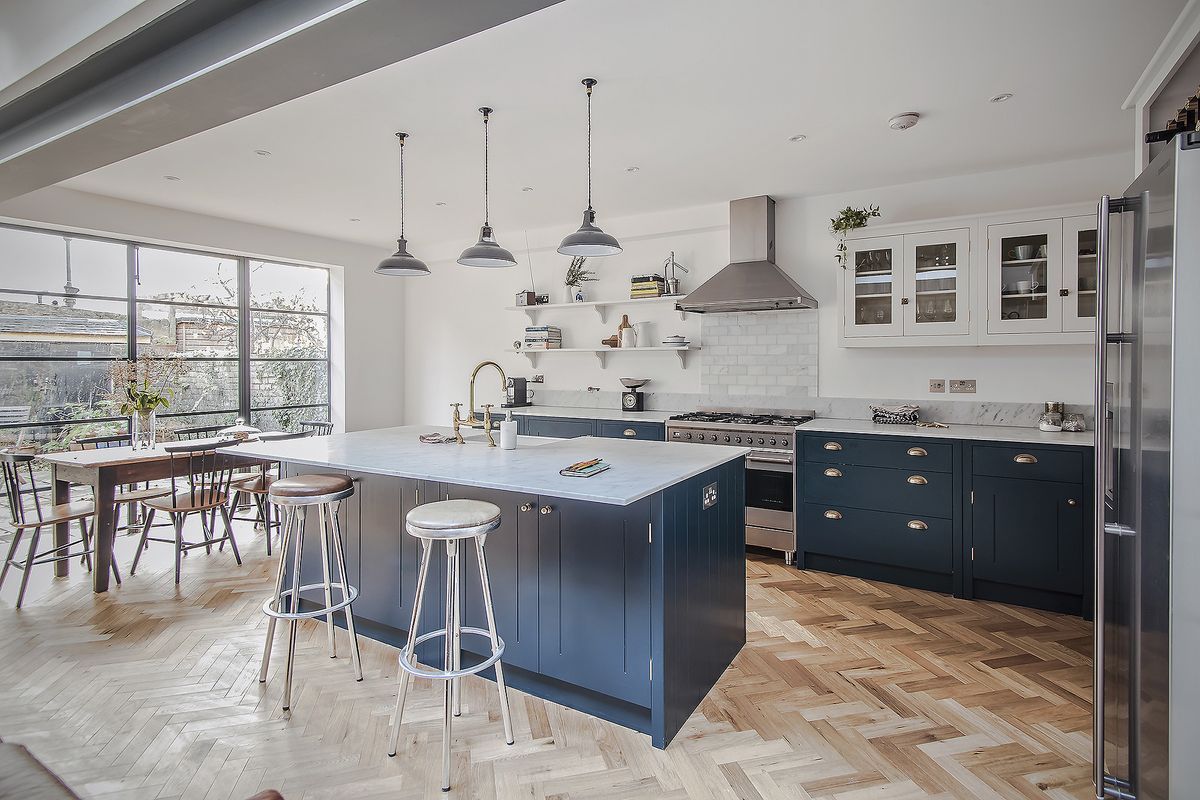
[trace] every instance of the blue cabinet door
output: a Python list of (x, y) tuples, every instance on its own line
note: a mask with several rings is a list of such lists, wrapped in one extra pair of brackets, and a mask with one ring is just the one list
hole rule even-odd
[(525, 435), (561, 438), (575, 438), (581, 436), (595, 435), (595, 424), (593, 420), (527, 416), (525, 420), (524, 431)]
[(972, 524), (973, 576), (975, 580), (1078, 596), (1084, 592), (1084, 511), (1087, 507), (1082, 484), (1037, 480), (976, 476), (973, 482)]
[(648, 539), (650, 508), (648, 499), (623, 507), (543, 497), (539, 511), (540, 665), (541, 673), (645, 707), (650, 707), (650, 545)]

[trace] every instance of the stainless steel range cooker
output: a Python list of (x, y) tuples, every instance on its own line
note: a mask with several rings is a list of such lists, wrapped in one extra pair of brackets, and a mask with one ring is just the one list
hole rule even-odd
[(666, 441), (739, 446), (752, 448), (746, 459), (746, 543), (782, 551), (786, 564), (791, 564), (796, 550), (794, 450), (795, 428), (815, 418), (815, 413), (803, 412), (795, 415), (756, 414), (703, 411), (673, 416), (666, 423)]

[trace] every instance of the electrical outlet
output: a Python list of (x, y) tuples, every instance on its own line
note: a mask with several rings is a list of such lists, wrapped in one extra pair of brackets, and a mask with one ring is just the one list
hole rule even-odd
[(945, 379), (929, 379), (929, 393), (944, 393), (946, 390), (946, 383)]
[(544, 383), (544, 374), (533, 374), (529, 380), (530, 383)]
[(976, 393), (976, 379), (951, 379), (949, 383), (949, 389), (950, 393), (968, 393), (972, 394)]

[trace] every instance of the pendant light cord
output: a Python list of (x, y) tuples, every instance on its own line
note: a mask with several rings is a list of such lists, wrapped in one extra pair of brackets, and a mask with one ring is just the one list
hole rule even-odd
[(485, 182), (484, 186), (485, 216), (484, 225), (489, 227), (490, 223), (489, 198), (489, 129), (488, 125), (489, 119), (489, 110), (483, 110), (484, 128), (485, 150)]
[(588, 210), (592, 211), (592, 115), (591, 111), (592, 107), (592, 85), (586, 86), (587, 102), (587, 168), (588, 186)]
[(397, 134), (399, 142), (399, 167), (400, 201), (400, 238), (405, 240), (405, 180), (404, 157), (404, 147), (406, 134)]

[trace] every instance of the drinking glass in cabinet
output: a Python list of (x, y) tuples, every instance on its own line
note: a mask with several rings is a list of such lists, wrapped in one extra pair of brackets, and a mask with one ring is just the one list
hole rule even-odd
[(1001, 240), (1001, 311), (1003, 318), (1011, 320), (1024, 319), (1044, 319), (1048, 318), (1047, 267), (1048, 236), (1044, 234), (1006, 237)]
[(915, 264), (916, 322), (920, 323), (935, 322), (954, 322), (957, 317), (958, 248), (956, 242), (917, 245), (914, 252)]
[(861, 250), (855, 254), (855, 322), (860, 325), (890, 324), (892, 315), (891, 301), (893, 280), (892, 269), (892, 251), (888, 249)]
[(1080, 231), (1074, 243), (1075, 255), (1077, 262), (1077, 285), (1075, 289), (1077, 312), (1076, 316), (1094, 318), (1096, 314), (1097, 272), (1097, 233), (1094, 229)]

